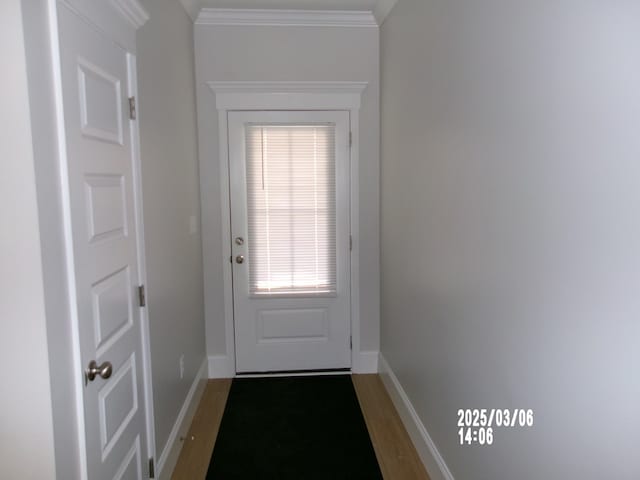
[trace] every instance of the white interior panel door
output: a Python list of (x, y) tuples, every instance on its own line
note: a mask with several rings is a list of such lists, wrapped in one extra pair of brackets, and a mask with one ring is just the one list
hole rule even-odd
[(341, 111), (288, 112), (263, 112), (228, 112), (234, 312), (236, 348), (236, 370), (240, 373), (335, 369), (351, 368), (350, 331), (350, 316), (349, 113)]
[(128, 104), (131, 75), (129, 54), (66, 8), (59, 8), (64, 119), (66, 134), (68, 179), (76, 297), (80, 351), (83, 368), (95, 370), (86, 376), (83, 397), (88, 478), (97, 480), (141, 479), (146, 471), (146, 444), (140, 311), (137, 301), (138, 276), (133, 181), (134, 153)]

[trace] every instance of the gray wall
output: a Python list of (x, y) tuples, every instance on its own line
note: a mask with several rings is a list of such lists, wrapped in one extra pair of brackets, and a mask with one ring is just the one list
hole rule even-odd
[(228, 259), (222, 249), (217, 113), (214, 96), (204, 82), (211, 81), (365, 81), (370, 82), (363, 95), (360, 116), (360, 277), (361, 351), (377, 351), (379, 344), (379, 147), (378, 139), (379, 123), (379, 49), (377, 28), (279, 27), (249, 27), (196, 25), (195, 40), (196, 44), (198, 104), (203, 198), (203, 238), (205, 269), (207, 331), (207, 350), (209, 355), (226, 355), (225, 336), (222, 262)]
[[(147, 0), (143, 4), (150, 14), (150, 20), (139, 30), (137, 39), (139, 107), (144, 213), (147, 271), (148, 277), (147, 294), (150, 329), (156, 441), (156, 453), (161, 454), (191, 385), (205, 357), (202, 258), (200, 233), (190, 233), (190, 217), (196, 216), (199, 231), (199, 199), (193, 41), (193, 24), (178, 2), (174, 0)], [(184, 378), (180, 380), (179, 359), (184, 354), (185, 369)]]
[[(640, 479), (640, 411), (640, 132), (640, 3), (631, 1), (540, 0), (536, 1), (400, 0), (381, 29), (382, 81), (382, 350), (457, 480)], [(457, 408), (525, 407), (535, 410), (535, 427), (528, 429), (496, 430), (494, 447), (457, 446)]]
[(28, 479), (55, 478), (53, 429), (52, 396), (50, 385), (42, 262), (36, 191), (36, 179), (27, 83), (27, 72), (21, 4), (20, 0), (7, 0), (0, 3), (0, 55), (6, 67), (0, 77), (0, 166), (0, 218), (3, 223), (0, 238), (0, 383), (3, 389), (0, 398), (0, 469), (4, 478)]

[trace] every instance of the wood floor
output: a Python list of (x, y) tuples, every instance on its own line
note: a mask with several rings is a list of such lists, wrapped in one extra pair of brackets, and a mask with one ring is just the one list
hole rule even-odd
[[(353, 375), (352, 378), (380, 467), (385, 480), (430, 480), (406, 431), (378, 375)], [(231, 384), (230, 378), (219, 380), (209, 380), (188, 434), (184, 440), (183, 447), (171, 480), (204, 480)]]

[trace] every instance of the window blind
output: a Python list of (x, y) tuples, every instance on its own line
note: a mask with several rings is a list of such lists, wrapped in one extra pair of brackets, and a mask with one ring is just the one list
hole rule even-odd
[(336, 254), (335, 125), (267, 125), (247, 124), (246, 129), (246, 164), (249, 264), (249, 290), (251, 294), (331, 294), (337, 291)]

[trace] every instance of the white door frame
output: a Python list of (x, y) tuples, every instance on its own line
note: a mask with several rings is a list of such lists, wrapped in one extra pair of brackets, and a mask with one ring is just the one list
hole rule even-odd
[(225, 365), (217, 372), (219, 376), (231, 377), (236, 376), (232, 278), (232, 265), (228, 260), (231, 256), (231, 231), (228, 140), (227, 131), (228, 111), (239, 110), (340, 110), (349, 111), (351, 139), (350, 164), (350, 224), (352, 243), (350, 266), (351, 298), (352, 372), (357, 373), (357, 366), (362, 364), (360, 360), (359, 253), (359, 112), (362, 94), (368, 83), (344, 81), (298, 82), (293, 81), (259, 82), (250, 82), (238, 81), (226, 82), (208, 81), (207, 85), (215, 96), (218, 119), (218, 125), (222, 234), (222, 247), (224, 294), (224, 305), (226, 360)]
[[(71, 202), (69, 193), (66, 136), (62, 90), (62, 69), (59, 49), (60, 39), (58, 24), (58, 9), (67, 8), (93, 25), (128, 53), (129, 89), (137, 96), (136, 44), (136, 31), (148, 21), (149, 15), (138, 0), (113, 0), (109, 2), (89, 2), (78, 0), (47, 0), (49, 36), (51, 50), (57, 139), (60, 170), (61, 199), (67, 286), (73, 350), (73, 367), (78, 369), (73, 379), (79, 454), (79, 469), (82, 480), (87, 480), (91, 477), (86, 460), (86, 445), (83, 403), (84, 382), (81, 373), (83, 367), (80, 352), (79, 321), (76, 298), (72, 227), (71, 220)], [(130, 122), (133, 159), (133, 183), (138, 275), (140, 284), (147, 284), (146, 259), (144, 239), (140, 147), (139, 142), (139, 112), (136, 121)], [(140, 308), (140, 319), (146, 432), (148, 456), (157, 459), (155, 452), (155, 437), (148, 313), (146, 308)]]

